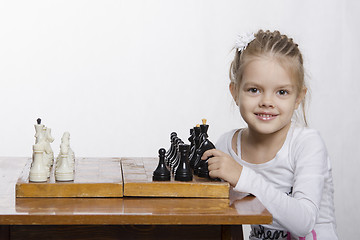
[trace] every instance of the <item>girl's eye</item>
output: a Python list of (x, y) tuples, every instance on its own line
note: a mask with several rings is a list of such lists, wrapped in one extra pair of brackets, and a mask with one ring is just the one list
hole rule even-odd
[(259, 89), (255, 88), (250, 88), (249, 87), (248, 92), (253, 93), (259, 93)]
[(278, 94), (284, 96), (290, 93), (286, 90), (280, 90), (279, 89)]

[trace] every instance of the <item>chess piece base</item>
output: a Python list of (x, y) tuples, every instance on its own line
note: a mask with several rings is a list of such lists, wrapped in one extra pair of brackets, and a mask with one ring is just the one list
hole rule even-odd
[(193, 177), (190, 173), (190, 175), (177, 175), (179, 174), (175, 175), (175, 180), (178, 181), (192, 181)]
[(205, 178), (210, 178), (209, 173), (210, 172), (198, 172), (198, 177)]
[(155, 176), (154, 174), (153, 179), (153, 181), (170, 181), (170, 177), (171, 179), (170, 175), (163, 175)]
[(47, 179), (47, 174), (45, 173), (31, 173), (30, 171), (29, 180), (29, 181), (34, 182), (46, 182), (48, 178)]
[(68, 173), (61, 173), (57, 172), (55, 175), (56, 181), (73, 181), (74, 179), (74, 174), (72, 172)]

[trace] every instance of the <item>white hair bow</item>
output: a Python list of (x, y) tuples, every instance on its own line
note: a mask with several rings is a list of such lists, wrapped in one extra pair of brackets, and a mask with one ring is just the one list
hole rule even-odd
[(255, 34), (253, 33), (247, 33), (245, 34), (239, 34), (235, 44), (236, 49), (240, 52), (241, 51), (245, 50), (249, 43), (255, 39)]

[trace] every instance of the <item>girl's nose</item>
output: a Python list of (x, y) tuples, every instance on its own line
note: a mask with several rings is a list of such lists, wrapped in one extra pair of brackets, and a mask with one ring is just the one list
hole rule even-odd
[(275, 106), (275, 105), (271, 97), (269, 96), (263, 95), (259, 102), (259, 107), (268, 108), (274, 108)]

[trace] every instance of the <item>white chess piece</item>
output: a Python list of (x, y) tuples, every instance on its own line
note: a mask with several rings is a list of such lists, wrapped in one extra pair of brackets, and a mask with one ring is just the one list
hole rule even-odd
[(56, 159), (56, 170), (61, 164), (61, 160), (62, 160), (61, 156), (61, 152), (64, 150), (61, 150), (65, 147), (69, 148), (69, 133), (67, 132), (65, 132), (62, 137), (61, 139), (60, 150), (60, 151)]
[(50, 141), (53, 141), (53, 138), (51, 136), (51, 129), (50, 131), (46, 130), (49, 129), (44, 126), (42, 130), (42, 133), (40, 133), (37, 139), (38, 144), (42, 146), (44, 153), (43, 160), (44, 168), (46, 169), (47, 173), (47, 177), (50, 177), (50, 172), (53, 159), (53, 152), (51, 148)]
[(60, 146), (60, 151), (57, 157), (56, 158), (56, 170), (61, 164), (61, 147), (62, 143)]
[(51, 147), (50, 142), (51, 144), (54, 140), (54, 139), (51, 134), (51, 128), (46, 128), (46, 127), (42, 130), (44, 130), (46, 149), (47, 158), (48, 162), (49, 168), (53, 165), (54, 159), (54, 153)]
[(43, 160), (44, 156), (44, 148), (42, 144), (36, 144), (34, 145), (33, 146), (33, 161), (30, 169), (29, 180), (33, 182), (46, 182), (47, 180), (47, 171), (45, 167), (44, 166)]
[(69, 147), (69, 155), (68, 153), (69, 163), (70, 163), (73, 170), (75, 170), (75, 155), (72, 149)]
[[(61, 143), (60, 148), (64, 145), (64, 146), (66, 145), (68, 149), (68, 153), (69, 163), (73, 170), (74, 170), (75, 162), (75, 155), (73, 151), (70, 146), (70, 133), (65, 131), (61, 139)], [(60, 152), (57, 158), (57, 161), (61, 160), (60, 156)]]
[(35, 144), (37, 144), (41, 138), (42, 138), (44, 133), (43, 132), (44, 125), (42, 124), (36, 124), (34, 125), (35, 129), (35, 136), (33, 137), (37, 138), (35, 140)]
[(62, 142), (60, 146), (60, 151), (56, 159), (56, 169), (58, 169), (61, 165), (62, 159), (63, 161), (62, 155), (65, 155), (61, 153), (66, 153), (67, 156), (68, 154), (67, 155), (68, 151), (69, 148), (67, 143)]
[(68, 157), (68, 153), (69, 149), (67, 145), (68, 144), (62, 144), (62, 146), (60, 152), (60, 166), (58, 166), (55, 172), (55, 177), (56, 181), (70, 181), (74, 180), (74, 172), (69, 163)]

